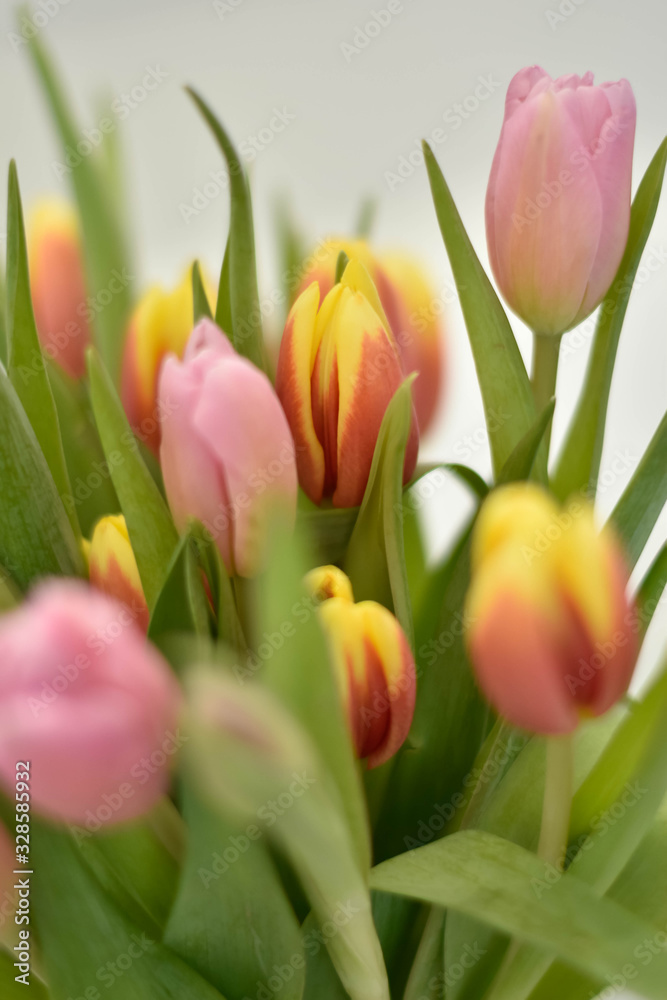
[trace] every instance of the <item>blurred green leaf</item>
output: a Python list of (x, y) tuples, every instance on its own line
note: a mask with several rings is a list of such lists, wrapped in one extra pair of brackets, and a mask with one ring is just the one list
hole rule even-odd
[[(473, 249), (446, 183), (432, 151), (427, 143), (423, 143), (424, 155), (439, 225), (451, 264), (472, 349), (483, 399), (494, 470), (497, 477), (518, 443), (530, 430), (536, 417), (530, 381), (510, 325), (500, 302)], [(545, 474), (544, 457), (537, 456), (537, 474), (541, 479)]]
[(187, 852), (178, 894), (165, 935), (165, 943), (225, 995), (231, 997), (254, 996), (258, 985), (277, 967), (291, 969), (291, 976), (281, 989), (283, 1000), (300, 1000), (303, 991), (305, 966), (299, 927), (265, 843), (266, 835), (255, 823), (244, 826), (228, 822), (203, 804), (186, 782), (183, 806), (189, 834)]
[(84, 569), (82, 555), (44, 456), (14, 388), (4, 370), (0, 368), (0, 563), (24, 592), (36, 578), (49, 575), (83, 576)]
[(34, 431), (63, 502), (75, 536), (80, 537), (80, 529), (75, 506), (66, 502), (71, 492), (60, 433), (58, 416), (37, 332), (33, 311), (28, 270), (28, 260), (22, 206), (15, 161), (11, 160), (9, 168), (7, 222), (7, 286), (6, 309), (9, 355), (8, 373)]
[(31, 1000), (49, 1000), (49, 995), (42, 981), (36, 978), (35, 972), (31, 969), (28, 989), (22, 982), (17, 981), (15, 977), (20, 974), (13, 964), (17, 961), (15, 952), (11, 954), (0, 946), (0, 980), (3, 984), (3, 1000), (21, 1000), (27, 998)]
[(285, 310), (285, 317), (292, 303), (303, 272), (303, 263), (307, 255), (307, 249), (302, 236), (295, 222), (287, 200), (282, 198), (277, 202), (275, 216), (275, 225), (278, 241), (278, 257), (281, 269), (281, 289)]
[(662, 548), (651, 565), (638, 589), (636, 597), (638, 617), (641, 624), (641, 638), (645, 635), (658, 605), (661, 600), (667, 581), (667, 542)]
[(415, 376), (409, 376), (396, 392), (385, 412), (379, 432), (366, 488), (349, 544), (344, 564), (345, 570), (352, 583), (355, 600), (375, 600), (392, 610), (398, 619), (412, 647), (414, 647), (414, 630), (405, 559), (403, 531), (403, 475), (406, 449), (412, 422), (412, 384)]
[(202, 280), (201, 271), (199, 261), (196, 260), (193, 264), (192, 271), (193, 311), (193, 321), (195, 325), (204, 317), (211, 319), (213, 318), (211, 309)]
[(193, 521), (190, 530), (197, 546), (202, 564), (211, 589), (211, 597), (216, 617), (217, 637), (240, 654), (246, 652), (247, 645), (237, 610), (232, 584), (221, 556), (213, 538), (200, 522)]
[[(118, 383), (126, 325), (131, 305), (131, 282), (135, 279), (127, 270), (129, 258), (121, 230), (112, 187), (108, 185), (107, 173), (101, 171), (95, 158), (83, 155), (75, 166), (62, 165), (63, 172), (68, 174), (77, 199), (83, 234), (84, 252), (88, 291), (96, 303), (93, 322), (94, 337), (114, 382)], [(56, 73), (40, 38), (40, 32), (35, 32), (30, 39), (28, 49), (47, 100), (63, 149), (64, 160), (69, 149), (74, 152), (84, 135), (78, 128), (67, 104)]]
[(155, 642), (161, 634), (181, 631), (202, 636), (210, 636), (210, 621), (209, 606), (202, 579), (201, 572), (195, 553), (196, 549), (191, 533), (187, 532), (181, 539), (174, 553), (163, 584), (151, 615), (148, 634)]
[(238, 155), (228, 135), (210, 108), (192, 88), (186, 88), (214, 135), (227, 164), (230, 181), (231, 213), (229, 238), (225, 258), (228, 262), (230, 298), (231, 328), (226, 328), (225, 324), (229, 318), (226, 314), (226, 302), (224, 290), (226, 285), (226, 269), (223, 261), (216, 314), (216, 320), (225, 332), (232, 337), (236, 350), (263, 370), (267, 371), (267, 361), (264, 347), (256, 268), (253, 219), (249, 184)]
[(623, 543), (630, 567), (634, 567), (641, 554), (663, 508), (667, 499), (667, 413), (666, 411), (636, 470), (613, 511), (610, 520)]
[(537, 419), (533, 426), (516, 445), (504, 466), (498, 478), (498, 485), (529, 479), (533, 470), (539, 452), (540, 446), (551, 423), (555, 407), (555, 398), (552, 398)]
[(445, 984), (443, 944), (446, 913), (442, 908), (432, 907), (410, 974), (403, 1000), (441, 1000)]
[(600, 466), (609, 396), (619, 340), (630, 296), (643, 251), (649, 236), (658, 206), (667, 160), (667, 139), (665, 139), (652, 160), (639, 186), (632, 206), (629, 235), (624, 255), (614, 281), (601, 306), (584, 384), (552, 480), (553, 489), (561, 500), (582, 489), (595, 491)]
[(464, 465), (457, 463), (432, 463), (425, 465), (419, 465), (408, 488), (412, 490), (422, 478), (438, 470), (448, 471), (461, 481), (478, 499), (483, 499), (489, 494), (489, 487), (482, 477), (474, 470)]
[(356, 234), (359, 239), (368, 240), (374, 225), (378, 208), (378, 203), (377, 198), (370, 196), (364, 199), (361, 204), (355, 230)]
[(126, 520), (131, 542), (149, 609), (154, 610), (179, 540), (178, 535), (166, 505), (138, 450), (138, 443), (130, 427), (115, 389), (97, 353), (91, 348), (88, 357), (91, 397), (97, 427), (122, 511)]
[(2, 267), (0, 267), (0, 362), (6, 369), (8, 360), (8, 348), (6, 322), (6, 295), (5, 280)]

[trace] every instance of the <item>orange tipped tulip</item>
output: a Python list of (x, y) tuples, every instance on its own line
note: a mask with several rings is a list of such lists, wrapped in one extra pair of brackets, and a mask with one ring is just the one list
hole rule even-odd
[(149, 613), (136, 561), (130, 541), (125, 518), (121, 515), (105, 516), (96, 524), (91, 541), (86, 548), (86, 556), (88, 561), (90, 582), (101, 591), (125, 604), (129, 608), (139, 627), (147, 632), (149, 621)]
[[(299, 296), (290, 313), (281, 345), (277, 372), (276, 389), (286, 414), (295, 442), (300, 483), (310, 499), (317, 504), (330, 497), (336, 507), (351, 507), (360, 504), (365, 491), (379, 429), (388, 404), (405, 377), (398, 350), (375, 287), (362, 263), (353, 258), (348, 264), (340, 282), (333, 287), (321, 302), (319, 284), (313, 283)], [(418, 426), (415, 415), (405, 458), (404, 481), (408, 481), (415, 468), (418, 446)]]
[(375, 285), (397, 346), (406, 373), (419, 373), (413, 387), (413, 395), (420, 431), (424, 435), (432, 421), (442, 389), (443, 341), (442, 304), (419, 262), (405, 254), (375, 255), (365, 240), (348, 240), (333, 238), (321, 244), (312, 255), (313, 265), (308, 269), (300, 290), (317, 280), (322, 298), (333, 288), (337, 260), (341, 250), (351, 259), (358, 259), (369, 273)]
[(415, 665), (410, 647), (398, 621), (384, 606), (372, 601), (354, 603), (351, 585), (345, 574), (334, 566), (325, 566), (312, 571), (306, 578), (307, 584), (315, 596), (322, 601), (318, 614), (328, 642), (334, 668), (348, 712), (349, 723), (358, 758), (367, 759), (369, 769), (381, 765), (396, 753), (408, 735), (414, 711), (416, 687)]
[(37, 330), (44, 352), (56, 361), (72, 378), (81, 378), (85, 372), (85, 351), (90, 341), (90, 330), (87, 318), (86, 294), (81, 245), (75, 212), (68, 203), (50, 198), (38, 204), (31, 214), (28, 229), (28, 246), (31, 292)]
[[(159, 451), (160, 437), (160, 421), (164, 414), (160, 413), (157, 401), (158, 378), (162, 362), (168, 353), (181, 357), (193, 328), (192, 268), (188, 267), (178, 286), (168, 292), (156, 284), (146, 292), (134, 310), (129, 323), (124, 350), (121, 389), (122, 400), (129, 421), (138, 437), (146, 443), (156, 455)], [(209, 285), (204, 282), (209, 302), (214, 302)]]
[(637, 653), (632, 603), (626, 595), (629, 574), (617, 541), (608, 528), (598, 533), (590, 504), (574, 503), (564, 511), (537, 485), (524, 483), (498, 488), (483, 505), (473, 537), (472, 582), (467, 601), (467, 613), (472, 622), (468, 637), (471, 657), (481, 688), (499, 713), (519, 727), (549, 735), (574, 731), (582, 715), (600, 716), (616, 703), (628, 688)]

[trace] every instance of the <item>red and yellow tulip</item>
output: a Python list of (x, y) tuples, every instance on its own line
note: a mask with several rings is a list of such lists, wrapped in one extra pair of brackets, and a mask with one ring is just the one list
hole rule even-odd
[(117, 599), (128, 607), (140, 628), (147, 632), (149, 621), (149, 613), (134, 553), (131, 544), (125, 518), (121, 515), (110, 515), (102, 518), (95, 526), (91, 541), (86, 546), (86, 556), (88, 561), (90, 582), (98, 589), (108, 595)]

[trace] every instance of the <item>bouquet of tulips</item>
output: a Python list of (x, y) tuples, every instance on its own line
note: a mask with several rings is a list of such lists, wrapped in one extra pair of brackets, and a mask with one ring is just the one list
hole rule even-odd
[[(609, 394), (624, 316), (658, 203), (667, 154), (662, 144), (630, 202), (636, 104), (628, 81), (595, 85), (591, 74), (553, 79), (537, 66), (521, 70), (511, 82), (485, 203), (488, 248), (495, 281), (508, 305), (534, 332), (533, 371), (528, 375), (503, 306), (476, 255), (435, 157), (424, 145), (426, 173), (470, 341), (488, 424), (493, 482), (460, 464), (418, 465), (419, 439), (436, 414), (443, 367), (441, 325), (427, 277), (409, 256), (376, 254), (364, 236), (325, 239), (308, 252), (288, 223), (283, 224), (284, 285), (271, 296), (287, 315), (280, 342), (264, 336), (248, 178), (229, 136), (205, 99), (189, 91), (227, 166), (231, 215), (218, 283), (194, 261), (174, 290), (154, 287), (135, 298), (112, 130), (97, 144), (78, 129), (48, 55), (36, 36), (28, 47), (62, 142), (77, 207), (44, 202), (24, 224), (16, 167), (9, 167), (6, 275), (0, 331), (0, 996), (44, 1000), (437, 1000), (585, 1000), (629, 989), (653, 1000), (667, 999), (667, 672), (658, 669), (641, 697), (627, 694), (637, 656), (667, 579), (664, 544), (644, 578), (629, 580), (667, 499), (667, 421), (663, 418), (607, 524), (595, 512)], [(598, 309), (587, 374), (559, 454), (549, 456), (560, 338)], [(475, 510), (443, 561), (430, 559), (417, 512), (424, 494), (449, 476), (463, 481)]]

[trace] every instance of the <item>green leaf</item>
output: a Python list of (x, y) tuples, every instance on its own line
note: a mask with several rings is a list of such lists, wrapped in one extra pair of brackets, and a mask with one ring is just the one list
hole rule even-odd
[(24, 592), (37, 577), (52, 575), (83, 576), (84, 568), (81, 552), (43, 454), (20, 401), (5, 371), (0, 368), (0, 563)]
[(192, 268), (193, 311), (193, 318), (195, 326), (203, 317), (213, 318), (210, 305), (204, 287), (202, 279), (199, 261), (195, 261)]
[(275, 219), (275, 229), (277, 234), (281, 280), (281, 290), (286, 313), (289, 309), (293, 301), (296, 289), (303, 275), (303, 263), (307, 255), (307, 248), (293, 217), (290, 206), (285, 198), (281, 198), (276, 204)]
[(482, 477), (474, 470), (464, 465), (457, 463), (433, 463), (418, 466), (415, 474), (407, 489), (412, 490), (422, 478), (431, 473), (440, 470), (444, 470), (450, 472), (464, 484), (480, 500), (485, 499), (489, 492), (489, 487)]
[(651, 565), (638, 589), (636, 597), (638, 617), (641, 624), (641, 638), (645, 635), (667, 584), (667, 542), (662, 548)]
[(238, 614), (232, 584), (221, 556), (213, 538), (200, 522), (193, 521), (190, 528), (191, 533), (199, 551), (199, 555), (211, 589), (211, 596), (216, 614), (217, 637), (228, 645), (240, 655), (247, 652), (247, 645)]
[(335, 271), (335, 283), (339, 283), (341, 280), (346, 267), (349, 262), (349, 259), (347, 255), (344, 251), (340, 251), (337, 259)]
[(443, 946), (446, 912), (438, 907), (432, 907), (410, 974), (403, 1000), (441, 1000), (445, 983)]
[(8, 357), (8, 348), (6, 322), (6, 291), (3, 270), (0, 266), (0, 362), (6, 369)]
[(217, 324), (229, 338), (233, 343), (233, 338), (232, 334), (233, 328), (231, 305), (230, 270), (230, 252), (231, 232), (227, 240), (221, 269), (215, 317)]
[(403, 475), (406, 448), (411, 428), (412, 414), (412, 384), (415, 376), (409, 376), (395, 393), (384, 415), (376, 443), (373, 459), (364, 496), (350, 541), (345, 561), (345, 570), (351, 580), (356, 601), (371, 599), (383, 604), (395, 613), (412, 647), (414, 644), (414, 631), (405, 560), (402, 517)]
[(303, 530), (311, 546), (317, 565), (342, 564), (345, 556), (358, 514), (359, 508), (316, 507), (300, 490), (297, 516), (298, 520), (298, 528)]
[(6, 307), (9, 354), (8, 373), (34, 431), (66, 509), (75, 536), (80, 537), (80, 529), (74, 505), (67, 503), (71, 492), (60, 433), (58, 416), (36, 328), (32, 304), (28, 270), (28, 261), (22, 205), (15, 162), (11, 160), (9, 169), (7, 223), (7, 288)]
[(269, 853), (266, 835), (255, 822), (244, 826), (226, 821), (202, 803), (186, 782), (183, 807), (188, 829), (188, 846), (178, 894), (165, 935), (165, 943), (225, 995), (232, 997), (255, 996), (258, 987), (276, 967), (291, 969), (292, 974), (281, 990), (281, 1000), (300, 1000), (304, 983), (304, 963), (299, 926)]
[[(587, 974), (602, 978), (615, 975), (625, 962), (630, 961), (643, 941), (654, 937), (655, 929), (614, 902), (597, 896), (591, 888), (570, 875), (563, 876), (539, 900), (533, 887), (535, 881), (544, 878), (544, 863), (532, 853), (498, 837), (479, 831), (465, 831), (385, 862), (373, 870), (370, 881), (374, 888), (422, 900), (466, 913), (521, 941), (527, 941), (562, 958), (569, 964)], [(667, 975), (667, 952), (660, 952), (649, 965), (639, 969), (633, 987), (654, 1000), (664, 1000)]]
[(22, 982), (16, 981), (16, 977), (21, 972), (13, 965), (16, 961), (16, 953), (12, 954), (0, 947), (0, 980), (3, 984), (3, 1000), (24, 1000), (28, 998), (32, 1000), (49, 1000), (49, 995), (43, 983), (36, 977), (35, 972), (31, 969), (28, 989)]
[(362, 202), (360, 208), (356, 226), (357, 239), (368, 240), (374, 225), (378, 207), (378, 202), (376, 198), (368, 196)]
[(110, 378), (96, 352), (91, 349), (88, 356), (91, 398), (97, 426), (122, 512), (125, 517), (143, 588), (149, 608), (154, 610), (179, 540), (178, 535), (166, 505), (139, 452), (138, 443), (131, 429)]
[(649, 236), (658, 206), (667, 160), (667, 139), (662, 143), (650, 164), (638, 189), (632, 206), (629, 235), (624, 255), (614, 281), (601, 306), (584, 384), (552, 480), (553, 489), (562, 501), (578, 490), (595, 491), (600, 466), (609, 396), (620, 335), (630, 296), (643, 251)]
[(35, 922), (52, 1000), (86, 996), (90, 988), (101, 985), (128, 1000), (221, 1000), (221, 994), (158, 941), (130, 922), (102, 890), (66, 833), (32, 821), (32, 845), (35, 868), (39, 873), (31, 882), (31, 918)]
[(228, 135), (210, 108), (192, 88), (186, 88), (214, 135), (227, 164), (230, 180), (231, 212), (228, 246), (228, 259), (231, 317), (231, 329), (227, 329), (224, 324), (228, 317), (222, 314), (225, 310), (225, 267), (224, 260), (221, 275), (216, 321), (232, 338), (236, 350), (263, 370), (267, 371), (267, 361), (264, 347), (256, 268), (253, 219), (249, 184), (238, 155)]
[(552, 398), (540, 415), (533, 426), (517, 444), (498, 477), (498, 484), (505, 484), (530, 478), (539, 452), (540, 446), (551, 423), (555, 407), (555, 398)]
[(187, 532), (181, 539), (173, 556), (162, 588), (160, 592), (151, 616), (148, 634), (155, 642), (161, 634), (181, 631), (203, 636), (210, 636), (210, 625), (209, 606), (196, 556), (196, 549), (191, 533)]
[(624, 545), (630, 568), (634, 567), (641, 554), (663, 508), (667, 499), (667, 413), (665, 413), (636, 470), (613, 511), (610, 520)]
[[(536, 416), (529, 378), (510, 325), (502, 306), (474, 251), (443, 176), (432, 151), (427, 143), (423, 143), (424, 155), (439, 225), (451, 264), (473, 353), (483, 400), (495, 475), (499, 474), (518, 442), (530, 431)], [(542, 463), (544, 459), (538, 457), (538, 473), (541, 478), (545, 473)]]
[[(76, 195), (83, 232), (85, 267), (89, 295), (103, 306), (94, 310), (93, 335), (115, 383), (119, 380), (124, 337), (131, 304), (131, 285), (135, 277), (127, 271), (129, 258), (123, 237), (112, 187), (108, 185), (106, 171), (101, 172), (94, 157), (83, 156), (80, 163), (72, 167), (62, 164), (62, 171), (68, 175)], [(34, 32), (27, 47), (44, 91), (62, 146), (64, 159), (68, 148), (75, 150), (83, 137), (68, 107), (55, 71), (40, 38), (39, 32)]]

